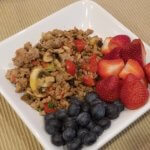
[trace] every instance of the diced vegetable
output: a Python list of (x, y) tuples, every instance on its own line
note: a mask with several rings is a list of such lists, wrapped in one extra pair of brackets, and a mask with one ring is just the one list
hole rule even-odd
[(72, 61), (68, 60), (66, 60), (66, 67), (67, 73), (72, 74), (70, 75), (74, 76), (76, 72), (76, 66)]
[(83, 79), (83, 83), (88, 86), (94, 86), (95, 84), (95, 82), (93, 78), (87, 75), (88, 76), (84, 76)]
[(53, 106), (49, 104), (51, 103), (45, 103), (44, 105), (44, 109), (45, 113), (52, 113), (57, 111), (58, 110), (54, 107), (50, 107)]
[(80, 39), (76, 39), (78, 40), (74, 40), (74, 43), (76, 47), (78, 52), (82, 52), (84, 50), (85, 46), (85, 41)]

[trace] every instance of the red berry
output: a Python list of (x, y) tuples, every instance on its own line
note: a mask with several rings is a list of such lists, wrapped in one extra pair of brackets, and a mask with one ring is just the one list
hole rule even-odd
[(149, 93), (147, 88), (135, 75), (131, 74), (129, 74), (126, 78), (123, 83), (123, 85), (121, 89), (120, 96), (120, 98), (122, 102), (125, 106), (126, 107), (129, 109), (136, 109), (141, 107), (148, 101)]
[(104, 79), (99, 81), (96, 85), (96, 90), (97, 94), (101, 97), (100, 98), (107, 102), (111, 102), (116, 100), (119, 99), (120, 89), (120, 81), (118, 77), (116, 76), (110, 76)]
[(150, 83), (150, 63), (149, 63), (144, 66), (144, 67), (147, 78)]

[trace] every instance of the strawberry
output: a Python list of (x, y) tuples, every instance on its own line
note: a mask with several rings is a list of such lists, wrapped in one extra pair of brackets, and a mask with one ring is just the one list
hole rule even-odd
[(127, 59), (133, 59), (139, 62), (140, 65), (144, 66), (145, 62), (145, 60), (146, 52), (143, 44), (141, 40), (140, 39), (136, 39), (134, 40), (129, 44), (125, 47), (124, 48), (121, 52), (121, 54), (120, 54), (122, 59), (126, 62), (129, 60)]
[(70, 75), (74, 76), (76, 72), (76, 66), (72, 61), (68, 60), (66, 60), (65, 64), (66, 62), (66, 67), (67, 73), (72, 74)]
[(148, 89), (148, 79), (145, 77), (140, 80)]
[(82, 52), (84, 50), (85, 46), (85, 41), (81, 39), (76, 39), (78, 40), (74, 40), (74, 43), (76, 47), (78, 52)]
[(121, 47), (122, 48), (130, 43), (131, 41), (130, 37), (126, 35), (119, 35), (115, 36), (110, 40), (109, 47), (111, 49), (118, 47)]
[(150, 63), (146, 64), (144, 67), (145, 73), (149, 82), (150, 82)]
[(104, 55), (103, 59), (109, 59), (107, 60), (117, 59), (121, 58), (120, 53), (120, 51), (123, 49), (119, 47), (117, 47), (115, 48), (109, 53), (105, 55)]
[(110, 53), (111, 49), (109, 47), (109, 43), (112, 38), (113, 37), (108, 37), (104, 40), (103, 45), (101, 50), (102, 54), (105, 54), (103, 55)]
[(148, 100), (149, 94), (148, 90), (144, 84), (134, 75), (133, 74), (129, 74), (124, 81), (123, 85), (121, 89), (120, 96), (120, 98), (122, 102), (125, 106), (126, 107), (129, 109), (136, 109), (142, 107)]
[(108, 102), (112, 102), (118, 99), (119, 99), (120, 87), (119, 78), (116, 76), (110, 76), (106, 78), (99, 81), (98, 82), (96, 85), (96, 91), (100, 98), (105, 101)]
[(111, 52), (114, 48), (118, 47), (122, 48), (127, 45), (131, 42), (131, 39), (126, 35), (116, 35), (118, 36), (111, 37), (107, 37), (104, 41), (102, 48), (102, 53), (105, 55)]
[(94, 86), (95, 85), (95, 81), (94, 80), (91, 76), (85, 75), (83, 78), (83, 83), (88, 86)]
[(144, 72), (142, 68), (138, 62), (132, 59), (129, 59), (126, 64), (125, 66), (120, 73), (119, 76), (121, 79), (125, 79), (128, 74), (130, 74), (130, 73), (135, 75), (136, 77), (140, 79), (144, 78), (145, 74), (144, 76)]
[(121, 59), (107, 60), (103, 59), (99, 61), (98, 66), (98, 74), (103, 78), (108, 77), (112, 75), (116, 75), (116, 76), (120, 73), (124, 66), (124, 61)]

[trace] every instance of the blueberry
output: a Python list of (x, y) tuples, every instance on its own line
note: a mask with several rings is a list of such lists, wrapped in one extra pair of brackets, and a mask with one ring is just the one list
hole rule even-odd
[(52, 135), (53, 135), (60, 131), (62, 125), (61, 122), (60, 122), (56, 119), (53, 119), (49, 120), (49, 122), (45, 124), (45, 129), (47, 132), (48, 133)]
[(103, 118), (96, 123), (104, 129), (104, 130), (109, 128), (111, 124), (111, 123), (110, 119), (109, 119), (105, 117)]
[(80, 106), (76, 104), (71, 104), (68, 109), (68, 112), (69, 116), (77, 116), (80, 112)]
[(89, 131), (85, 128), (81, 128), (79, 129), (77, 134), (79, 138), (83, 139), (83, 138)]
[(67, 142), (72, 141), (76, 136), (76, 131), (75, 130), (71, 128), (68, 128), (64, 130), (62, 136), (63, 134), (63, 139)]
[(61, 134), (54, 134), (56, 135), (52, 135), (51, 140), (53, 144), (57, 146), (61, 146), (65, 144), (65, 140), (64, 142), (63, 138)]
[(82, 104), (81, 99), (80, 101), (77, 97), (73, 96), (70, 96), (69, 99), (70, 103), (73, 104), (80, 105), (81, 107)]
[(88, 104), (84, 103), (82, 107), (82, 111), (85, 112), (89, 112), (90, 108), (90, 106)]
[(56, 118), (60, 120), (64, 120), (67, 116), (67, 111), (65, 109), (61, 109), (55, 113)]
[(87, 128), (91, 130), (92, 129), (97, 125), (92, 121), (91, 120), (87, 126)]
[(108, 117), (110, 119), (115, 119), (119, 116), (118, 107), (114, 104), (108, 104), (106, 108), (106, 117)]
[(83, 139), (83, 144), (86, 145), (91, 145), (96, 142), (97, 138), (97, 135), (95, 133), (91, 132), (90, 132), (86, 134)]
[(63, 127), (65, 127), (62, 129), (71, 128), (77, 130), (78, 128), (78, 126), (76, 120), (73, 118), (69, 118), (71, 117), (67, 118), (66, 118), (63, 123)]
[(50, 114), (46, 114), (44, 117), (45, 122), (47, 122), (51, 119), (54, 119), (55, 117), (54, 113), (48, 113)]
[(67, 150), (81, 150), (82, 146), (82, 143), (80, 138), (76, 138), (74, 139), (70, 142), (67, 144)]
[(85, 126), (89, 124), (87, 123), (89, 123), (91, 119), (90, 114), (86, 112), (83, 112), (79, 114), (77, 118), (77, 123), (81, 126)]
[(91, 113), (93, 118), (97, 120), (98, 120), (105, 116), (105, 108), (102, 104), (98, 104), (94, 106), (91, 108)]
[(94, 132), (97, 136), (100, 136), (103, 132), (104, 131), (103, 128), (97, 125), (90, 131)]
[(101, 102), (106, 109), (107, 106), (109, 104), (103, 101)]
[(103, 103), (102, 102), (99, 98), (97, 98), (91, 102), (90, 105), (93, 106), (99, 104)]
[(120, 100), (116, 101), (114, 103), (118, 108), (119, 113), (120, 112), (124, 110), (124, 106), (121, 102)]
[(97, 98), (98, 98), (98, 95), (94, 92), (90, 92), (86, 94), (85, 98), (86, 102), (90, 104)]

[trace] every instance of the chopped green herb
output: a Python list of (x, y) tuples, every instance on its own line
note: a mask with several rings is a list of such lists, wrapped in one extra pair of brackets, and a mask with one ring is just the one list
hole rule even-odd
[(48, 105), (49, 108), (55, 108), (56, 106), (57, 105), (49, 102)]

